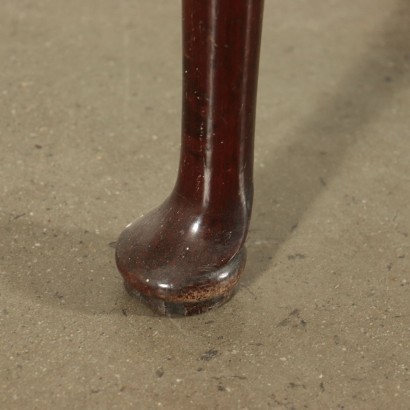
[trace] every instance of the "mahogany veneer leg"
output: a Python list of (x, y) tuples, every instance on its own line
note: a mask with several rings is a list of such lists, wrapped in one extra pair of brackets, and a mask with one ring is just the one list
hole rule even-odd
[(253, 146), (258, 66), (263, 6), (263, 0), (183, 0), (183, 99), (182, 144), (178, 178), (173, 191), (165, 202), (145, 216), (126, 227), (117, 241), (116, 261), (128, 291), (138, 296), (157, 312), (168, 315), (187, 315), (204, 312), (227, 301), (232, 295), (245, 264), (246, 254), (244, 244), (251, 214), (253, 194)]

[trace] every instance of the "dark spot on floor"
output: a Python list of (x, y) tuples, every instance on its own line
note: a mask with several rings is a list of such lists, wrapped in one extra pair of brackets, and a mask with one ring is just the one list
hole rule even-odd
[(319, 180), (322, 186), (325, 187), (327, 186), (327, 184), (323, 177), (319, 177)]
[(239, 375), (233, 375), (232, 378), (235, 378), (241, 380), (247, 380), (247, 377)]
[(277, 324), (277, 327), (288, 326), (295, 327), (293, 328), (300, 327), (300, 326), (306, 329), (307, 323), (304, 319), (300, 317), (300, 310), (298, 309), (294, 309), (294, 310), (290, 312), (288, 316)]
[(306, 389), (306, 388), (305, 384), (299, 383), (291, 382), (288, 384), (288, 388), (289, 387), (293, 389), (297, 388), (301, 388)]
[(291, 226), (290, 231), (292, 232), (298, 227), (298, 223), (295, 223), (295, 224)]
[(202, 354), (200, 358), (201, 360), (208, 361), (212, 359), (218, 355), (218, 350), (214, 349), (209, 349), (209, 350)]

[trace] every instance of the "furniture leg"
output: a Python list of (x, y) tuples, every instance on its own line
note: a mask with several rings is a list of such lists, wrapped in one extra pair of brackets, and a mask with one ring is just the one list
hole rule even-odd
[(253, 153), (256, 98), (260, 41), (263, 9), (263, 0), (183, 0), (183, 92), (182, 143), (178, 177), (173, 191), (163, 204), (127, 227), (120, 236), (116, 248), (116, 262), (129, 292), (138, 296), (157, 312), (168, 315), (187, 315), (204, 312), (229, 300), (233, 293), (245, 264), (246, 254), (244, 245), (251, 215), (253, 192)]

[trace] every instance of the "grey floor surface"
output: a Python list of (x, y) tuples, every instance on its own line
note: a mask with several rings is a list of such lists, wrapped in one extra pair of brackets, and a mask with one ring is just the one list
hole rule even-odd
[(126, 224), (160, 203), (169, 193), (175, 180), (180, 140), (181, 62), (180, 2), (167, 0), (2, 0), (0, 4), (0, 385), (0, 408), (5, 409), (395, 409), (410, 409), (410, 2), (406, 0), (309, 0), (288, 1), (266, 0), (256, 134), (254, 213), (247, 245), (249, 258), (239, 292), (229, 304), (202, 316), (180, 319), (157, 317), (126, 294), (114, 264), (112, 243)]

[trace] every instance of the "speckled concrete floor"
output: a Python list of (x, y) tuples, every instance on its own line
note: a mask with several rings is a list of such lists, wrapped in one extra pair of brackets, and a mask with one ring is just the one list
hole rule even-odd
[(406, 0), (307, 0), (266, 2), (260, 79), (255, 172), (256, 197), (248, 245), (249, 259), (239, 293), (228, 305), (202, 316), (180, 319), (159, 318), (127, 296), (115, 268), (111, 244), (126, 223), (160, 203), (173, 187), (179, 151), (181, 75), (180, 6), (176, 0), (123, 0), (2, 0), (0, 6), (0, 189), (0, 306), (1, 312), (0, 405), (1, 409), (266, 409), (408, 409), (410, 405), (410, 115), (410, 2)]

